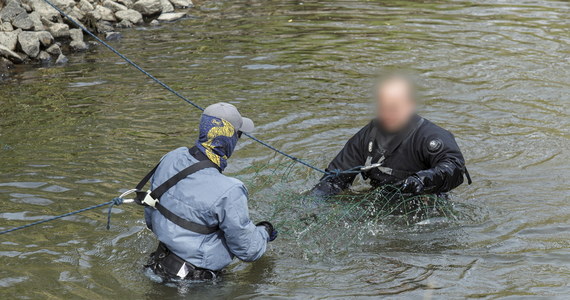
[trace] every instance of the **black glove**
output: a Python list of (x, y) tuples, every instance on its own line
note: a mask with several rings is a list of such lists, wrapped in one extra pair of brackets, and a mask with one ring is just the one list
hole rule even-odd
[(267, 231), (269, 235), (269, 242), (274, 241), (277, 237), (278, 233), (277, 229), (276, 231), (273, 226), (270, 222), (266, 221), (263, 221), (258, 223), (257, 222), (256, 226), (264, 226)]
[(421, 179), (417, 175), (413, 175), (403, 180), (405, 181), (400, 182), (399, 187), (400, 191), (405, 194), (412, 194), (416, 195), (421, 194), (423, 193), (425, 188), (423, 183)]

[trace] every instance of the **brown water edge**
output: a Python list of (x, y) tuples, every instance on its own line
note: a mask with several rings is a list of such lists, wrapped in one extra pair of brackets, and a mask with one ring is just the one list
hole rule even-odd
[[(222, 283), (189, 285), (178, 289), (155, 284), (139, 269), (154, 245), (154, 237), (143, 229), (140, 208), (121, 206), (114, 215), (111, 231), (104, 230), (105, 210), (95, 211), (37, 228), (2, 236), (1, 249), (0, 295), (12, 298), (258, 298), (283, 297), (312, 298), (443, 298), (527, 296), (533, 298), (540, 295), (563, 298), (569, 293), (569, 191), (567, 187), (569, 135), (569, 3), (562, 1), (487, 1), (372, 2), (366, 1), (297, 2), (293, 1), (215, 1), (204, 3), (196, 18), (155, 28), (143, 27), (123, 31), (124, 39), (112, 44), (163, 80), (202, 105), (220, 101), (233, 101), (261, 125), (255, 135), (282, 149), (324, 167), (346, 140), (369, 120), (370, 80), (379, 67), (408, 68), (418, 72), (425, 104), (421, 114), (454, 132), (476, 183), (458, 188), (453, 199), (467, 216), (455, 222), (389, 228), (349, 245), (345, 251), (305, 255), (292, 235), (283, 235), (271, 246), (267, 256), (255, 264), (235, 263)], [(51, 68), (21, 67), (0, 83), (0, 198), (4, 206), (0, 226), (9, 227), (110, 200), (122, 189), (130, 187), (167, 151), (192, 142), (198, 112), (150, 82), (102, 47), (71, 57), (68, 66)], [(262, 146), (244, 140), (231, 163), (230, 173), (250, 183), (252, 214), (255, 220), (263, 219), (286, 193), (305, 190), (318, 180), (318, 174), (296, 165), (285, 181), (272, 188), (256, 180), (250, 166), (285, 162)]]

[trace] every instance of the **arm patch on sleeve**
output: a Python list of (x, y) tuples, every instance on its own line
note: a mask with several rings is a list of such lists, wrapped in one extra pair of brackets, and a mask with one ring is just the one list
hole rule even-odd
[(434, 154), (438, 153), (443, 147), (443, 141), (439, 138), (436, 138), (432, 139), (428, 142), (427, 147), (429, 153)]

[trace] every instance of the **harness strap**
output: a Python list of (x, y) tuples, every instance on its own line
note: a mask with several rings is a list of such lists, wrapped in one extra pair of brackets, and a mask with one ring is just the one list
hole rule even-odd
[(384, 167), (381, 166), (376, 168), (381, 172), (385, 174), (390, 175), (399, 179), (405, 179), (410, 176), (414, 174), (413, 172), (410, 172), (393, 169), (388, 167)]
[(465, 175), (467, 179), (468, 183), (468, 185), (471, 185), (472, 184), (472, 180), (470, 175), (466, 167), (465, 168)]
[(184, 260), (167, 248), (165, 244), (160, 241), (157, 250), (151, 254), (151, 259), (145, 267), (150, 267), (156, 274), (164, 277), (168, 280), (178, 278), (182, 279), (203, 280), (211, 280), (216, 278), (221, 275), (221, 271), (215, 271), (194, 266), (194, 265)]
[(180, 181), (184, 179), (188, 176), (194, 173), (203, 169), (212, 167), (216, 167), (218, 166), (209, 160), (204, 160), (196, 163), (184, 169), (167, 180), (153, 190), (150, 194), (154, 199), (160, 199), (163, 194)]
[[(369, 134), (368, 151), (368, 155), (364, 165), (365, 167), (369, 167), (373, 164), (372, 162), (374, 155), (373, 153), (374, 147), (376, 140), (377, 127), (373, 126)], [(382, 164), (385, 159), (385, 156), (386, 150), (384, 149), (378, 144), (378, 149), (380, 153), (381, 157), (380, 158), (376, 164)]]
[[(154, 174), (156, 171), (160, 163), (160, 162), (147, 174), (143, 178), (137, 185), (135, 188), (137, 190), (136, 195), (137, 193), (137, 196), (135, 200), (142, 200), (146, 194), (145, 192), (142, 192), (142, 190), (146, 184)], [(142, 203), (138, 202), (136, 203), (140, 204)]]
[(187, 230), (197, 233), (207, 235), (215, 232), (219, 230), (219, 226), (210, 227), (187, 220), (175, 214), (162, 205), (158, 201), (155, 205), (155, 208), (167, 219), (177, 225)]
[[(159, 201), (162, 195), (179, 182), (194, 173), (207, 168), (215, 168), (219, 171), (219, 167), (208, 159), (209, 160), (202, 160), (184, 169), (164, 182), (152, 191), (146, 192), (142, 191), (142, 190), (146, 184), (155, 173), (160, 163), (151, 170), (139, 183), (136, 187), (137, 191), (135, 202), (140, 205), (149, 206), (148, 203), (156, 209), (167, 219), (177, 225), (185, 229), (196, 233), (205, 234), (210, 234), (219, 230), (218, 226), (210, 227), (187, 220), (175, 214), (162, 205)], [(152, 198), (145, 201), (145, 198), (150, 198)]]

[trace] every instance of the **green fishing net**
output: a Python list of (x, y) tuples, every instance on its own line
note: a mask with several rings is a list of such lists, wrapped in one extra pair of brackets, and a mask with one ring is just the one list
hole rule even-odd
[(280, 237), (296, 242), (302, 248), (314, 253), (342, 251), (371, 236), (376, 236), (388, 231), (395, 226), (399, 228), (427, 224), (435, 220), (448, 223), (458, 220), (461, 214), (454, 203), (446, 196), (429, 195), (413, 196), (403, 194), (395, 187), (389, 185), (374, 189), (370, 188), (357, 192), (348, 192), (325, 200), (309, 196), (306, 190), (291, 188), (298, 187), (308, 188), (319, 180), (319, 175), (299, 167), (293, 162), (285, 161), (268, 163), (255, 162), (245, 173), (253, 175), (245, 182), (250, 192), (250, 202), (253, 218), (271, 221), (279, 231)]

